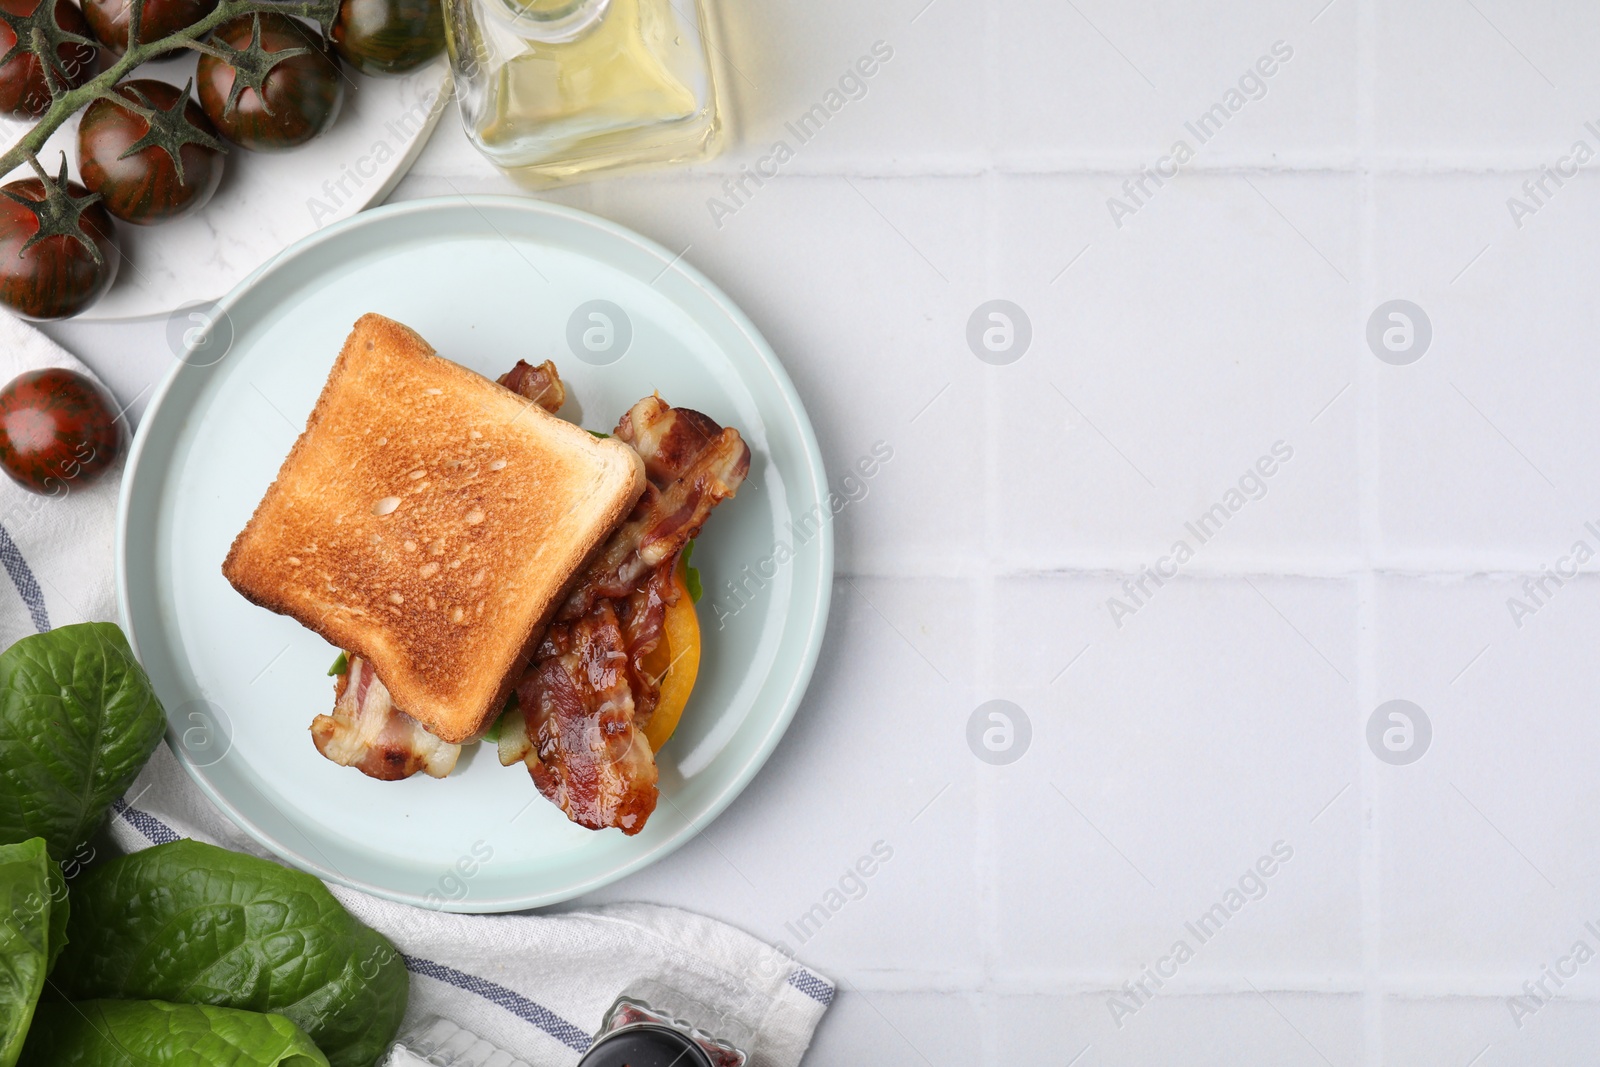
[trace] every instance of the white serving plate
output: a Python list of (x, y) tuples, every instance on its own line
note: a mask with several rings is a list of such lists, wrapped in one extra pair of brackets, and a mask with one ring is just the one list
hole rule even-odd
[[(140, 425), (122, 486), (118, 546), (119, 598), (126, 628), (172, 720), (169, 743), (206, 795), (262, 844), (303, 870), (392, 899), (468, 911), (502, 911), (555, 903), (639, 869), (688, 841), (734, 799), (776, 746), (801, 698), (820, 645), (831, 591), (832, 549), (825, 478), (811, 426), (788, 378), (759, 333), (717, 288), (666, 250), (614, 224), (559, 206), (513, 196), (408, 201), (364, 213), (293, 246), (226, 297), (210, 344), (173, 368)], [(588, 427), (609, 429), (631, 402), (653, 390), (740, 429), (753, 449), (752, 473), (738, 497), (717, 509), (695, 551), (708, 590), (700, 605), (705, 644), (699, 683), (678, 732), (660, 753), (662, 799), (643, 833), (579, 829), (538, 794), (524, 768), (501, 768), (491, 747), (465, 756), (450, 778), (381, 783), (322, 759), (309, 739), (309, 722), (333, 702), (327, 670), (337, 651), (294, 622), (250, 605), (221, 577), (220, 564), (302, 428), (353, 320), (371, 310), (413, 326), (444, 355), (493, 377), (523, 359), (555, 358)], [(624, 308), (633, 337), (622, 357), (603, 366), (581, 361), (569, 349), (569, 324), (578, 308), (596, 299)], [(727, 590), (747, 567), (765, 576), (743, 606)], [(807, 513), (824, 519), (802, 540), (788, 526)]]

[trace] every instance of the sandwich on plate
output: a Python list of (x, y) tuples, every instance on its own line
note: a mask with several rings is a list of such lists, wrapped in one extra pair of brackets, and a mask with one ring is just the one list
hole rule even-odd
[(694, 538), (718, 503), (733, 496), (748, 473), (751, 453), (737, 431), (652, 394), (636, 402), (605, 435), (557, 418), (567, 393), (554, 365), (520, 362), (494, 382), (442, 357), (409, 328), (374, 313), (357, 321), (297, 442), (222, 565), (227, 580), (251, 602), (299, 621), (338, 648), (334, 706), (310, 725), (315, 748), (328, 759), (383, 781), (450, 774), (464, 745), (495, 735), (502, 765), (525, 764), (538, 790), (581, 827), (639, 833), (658, 799), (655, 754), (672, 734), (687, 704), (699, 665), (698, 576), (688, 564)]

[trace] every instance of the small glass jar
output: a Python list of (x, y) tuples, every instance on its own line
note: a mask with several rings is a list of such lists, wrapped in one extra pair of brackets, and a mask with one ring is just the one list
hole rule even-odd
[(460, 112), (469, 140), (493, 162), (534, 185), (558, 184), (601, 170), (704, 160), (720, 150), (723, 126), (711, 56), (714, 52), (705, 0), (445, 0), (447, 36)]
[(745, 1067), (747, 1056), (741, 1049), (692, 1022), (684, 1007), (672, 1006), (679, 999), (669, 991), (657, 987), (649, 991), (653, 1004), (635, 996), (625, 995), (617, 1000), (607, 1014), (592, 1046), (577, 1067)]

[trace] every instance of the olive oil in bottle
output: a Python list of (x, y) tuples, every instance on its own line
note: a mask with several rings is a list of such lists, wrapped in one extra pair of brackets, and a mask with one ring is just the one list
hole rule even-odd
[(693, 0), (446, 0), (446, 22), (460, 108), (469, 138), (490, 160), (536, 184), (555, 184), (599, 170), (705, 159), (720, 147), (722, 125), (711, 59), (710, 27), (703, 4)]

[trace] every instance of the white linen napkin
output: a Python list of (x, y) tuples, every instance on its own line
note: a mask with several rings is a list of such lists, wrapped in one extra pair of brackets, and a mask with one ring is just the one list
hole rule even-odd
[[(450, 1020), (536, 1067), (576, 1065), (617, 996), (651, 982), (697, 1002), (724, 1037), (740, 1039), (753, 1067), (796, 1067), (834, 993), (834, 985), (772, 947), (727, 925), (682, 910), (643, 904), (625, 904), (564, 913), (493, 916), (454, 915), (385, 901), (332, 884), (328, 887), (356, 917), (386, 935), (404, 956), (412, 979), (405, 1031), (434, 1015)], [(122, 473), (119, 466), (94, 485), (54, 499), (29, 494), (0, 475), (0, 537), (0, 647), (53, 626), (82, 621), (118, 621), (114, 587), (115, 506)], [(184, 836), (273, 859), (209, 803), (163, 744), (112, 813), (108, 832), (117, 846), (128, 853)], [(0, 312), (0, 386), (25, 370), (61, 365), (89, 375), (87, 368), (33, 328)]]

